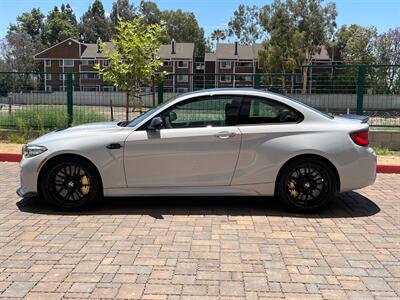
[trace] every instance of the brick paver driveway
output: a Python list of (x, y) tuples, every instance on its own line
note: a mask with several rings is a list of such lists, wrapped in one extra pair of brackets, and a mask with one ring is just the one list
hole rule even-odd
[(85, 213), (62, 213), (31, 199), (20, 200), (15, 194), (18, 183), (18, 164), (0, 163), (0, 297), (38, 299), (79, 298), (123, 298), (168, 299), (189, 298), (211, 299), (224, 298), (265, 298), (366, 299), (379, 298), (383, 299), (398, 298), (400, 294), (400, 205), (400, 175), (379, 175), (374, 186), (355, 192), (340, 195), (332, 205), (320, 214), (306, 216), (287, 213), (272, 199), (253, 198), (107, 199)]

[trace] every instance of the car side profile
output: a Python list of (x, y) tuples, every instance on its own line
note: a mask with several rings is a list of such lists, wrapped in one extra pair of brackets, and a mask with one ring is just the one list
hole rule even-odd
[(292, 208), (305, 212), (314, 211), (323, 207), (333, 198), (336, 192), (343, 192), (368, 186), (374, 182), (376, 174), (376, 156), (372, 148), (368, 147), (368, 125), (365, 117), (349, 115), (331, 117), (302, 103), (278, 94), (250, 89), (212, 89), (183, 94), (151, 110), (131, 121), (87, 124), (49, 133), (31, 142), (24, 147), (21, 165), (21, 186), (16, 193), (22, 197), (37, 195), (60, 208), (74, 210), (81, 209), (103, 196), (108, 197), (200, 195), (250, 195), (275, 196)]

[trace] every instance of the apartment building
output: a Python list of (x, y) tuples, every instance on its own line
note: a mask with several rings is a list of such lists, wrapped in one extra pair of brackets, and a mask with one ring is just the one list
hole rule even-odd
[[(102, 66), (107, 66), (109, 62), (99, 45), (100, 41), (97, 43), (82, 43), (74, 39), (70, 38), (39, 53), (34, 56), (35, 60), (43, 61), (43, 69), (45, 73), (44, 85), (46, 91), (64, 91), (66, 87), (66, 79), (64, 73), (73, 73), (73, 82), (74, 90), (79, 91), (115, 91), (115, 87), (103, 81), (101, 76), (93, 67), (98, 63)], [(164, 85), (165, 89), (177, 92), (185, 92), (192, 88), (193, 84), (193, 79), (189, 74), (193, 71), (194, 43), (177, 43), (172, 40), (170, 44), (161, 46), (158, 55), (162, 59), (164, 64), (160, 70), (179, 75), (174, 76), (170, 75), (166, 79)], [(111, 42), (106, 42), (105, 49), (112, 52), (114, 47)]]
[[(222, 87), (251, 87), (254, 83), (254, 74), (261, 72), (257, 60), (258, 53), (262, 48), (262, 44), (246, 45), (239, 45), (237, 42), (233, 44), (218, 43), (216, 47), (216, 51), (212, 53), (206, 53), (204, 58), (205, 88)], [(212, 74), (216, 74), (216, 76), (210, 75)]]
[[(221, 87), (254, 87), (255, 74), (262, 72), (258, 64), (258, 52), (263, 49), (261, 44), (247, 45), (241, 45), (237, 43), (218, 43), (215, 52), (206, 53), (203, 57), (196, 57), (194, 43), (179, 43), (172, 40), (169, 44), (161, 46), (158, 54), (164, 63), (159, 72), (165, 71), (169, 73), (164, 82), (164, 92), (182, 93), (193, 90), (199, 89)], [(98, 63), (102, 66), (107, 66), (109, 62), (100, 48), (99, 43), (84, 43), (70, 38), (35, 55), (35, 59), (43, 62), (45, 77), (45, 91), (65, 91), (66, 83), (63, 73), (69, 72), (74, 73), (73, 78), (74, 91), (115, 91), (115, 87), (104, 82), (93, 66)], [(332, 63), (326, 47), (321, 47), (321, 51), (316, 54), (313, 60), (313, 64)], [(113, 45), (109, 42), (105, 42), (107, 51), (113, 51)]]

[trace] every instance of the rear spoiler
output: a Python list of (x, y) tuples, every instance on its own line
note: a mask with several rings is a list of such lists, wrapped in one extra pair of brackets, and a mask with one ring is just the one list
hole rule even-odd
[(359, 120), (361, 124), (362, 123), (367, 123), (369, 119), (369, 117), (364, 115), (347, 114), (338, 115), (340, 116), (340, 117), (348, 119)]

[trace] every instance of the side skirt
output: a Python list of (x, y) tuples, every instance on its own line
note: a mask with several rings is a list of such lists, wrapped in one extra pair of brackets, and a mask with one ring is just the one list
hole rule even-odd
[(266, 183), (262, 184), (245, 185), (227, 186), (218, 186), (196, 187), (162, 187), (118, 188), (112, 188), (104, 189), (104, 197), (119, 197), (142, 196), (182, 196), (187, 195), (210, 196), (214, 195), (225, 196), (236, 196), (240, 195), (247, 196), (274, 196), (274, 191), (275, 183)]

